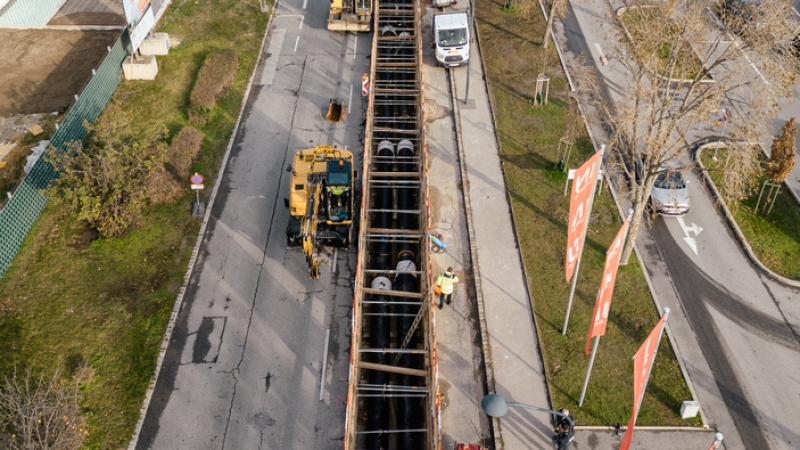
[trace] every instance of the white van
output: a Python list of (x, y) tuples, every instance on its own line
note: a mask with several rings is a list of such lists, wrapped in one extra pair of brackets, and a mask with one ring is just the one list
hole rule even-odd
[(470, 54), (470, 45), (469, 16), (463, 12), (456, 13), (438, 14), (433, 16), (433, 32), (437, 63), (447, 67), (455, 67), (463, 65), (468, 62)]

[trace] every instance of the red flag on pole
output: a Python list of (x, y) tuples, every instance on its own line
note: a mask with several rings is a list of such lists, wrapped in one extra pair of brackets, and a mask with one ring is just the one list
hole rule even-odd
[(581, 253), (585, 236), (586, 224), (590, 214), (591, 204), (602, 154), (602, 151), (596, 153), (579, 168), (575, 171), (570, 199), (570, 209), (568, 227), (568, 242), (566, 258), (566, 279), (568, 283), (574, 272), (578, 258)]
[(593, 314), (585, 349), (586, 356), (588, 356), (591, 338), (598, 336), (603, 336), (605, 333), (613, 291), (618, 270), (619, 262), (627, 228), (630, 218), (630, 214), (622, 226), (607, 252), (604, 271)]
[(665, 313), (651, 332), (645, 341), (636, 353), (634, 357), (634, 399), (633, 410), (631, 418), (620, 447), (620, 450), (628, 450), (631, 442), (635, 423), (652, 367), (653, 362), (656, 354), (664, 326), (669, 310), (665, 307)]

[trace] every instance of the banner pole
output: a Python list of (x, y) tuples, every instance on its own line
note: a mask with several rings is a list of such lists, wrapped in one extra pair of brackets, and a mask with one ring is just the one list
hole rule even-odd
[[(583, 248), (580, 254), (576, 263), (575, 271), (573, 275), (567, 307), (564, 322), (562, 329), (562, 337), (566, 335), (570, 313), (576, 287), (577, 279), (580, 267), (582, 256)], [(588, 226), (588, 220), (587, 223)]]
[(638, 402), (636, 413), (636, 415), (634, 418), (634, 425), (638, 417), (639, 412), (641, 408), (641, 404), (648, 385), (655, 359), (657, 355), (658, 347), (660, 344), (666, 324), (670, 310), (669, 307), (663, 307), (663, 319), (661, 328), (659, 332), (659, 336), (656, 342), (656, 348), (651, 359), (646, 379), (642, 390), (642, 394)]
[(595, 336), (593, 347), (591, 354), (590, 359), (585, 378), (583, 385), (578, 407), (582, 407), (585, 397), (586, 392), (596, 353), (598, 347), (599, 341), (600, 336)]

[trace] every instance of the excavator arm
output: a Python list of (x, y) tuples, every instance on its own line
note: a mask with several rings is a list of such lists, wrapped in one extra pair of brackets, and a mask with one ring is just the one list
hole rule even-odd
[(310, 184), (311, 195), (308, 203), (303, 233), (303, 248), (308, 267), (308, 277), (314, 279), (319, 279), (319, 261), (317, 256), (318, 250), (316, 241), (319, 216), (319, 209), (322, 186), (321, 180), (316, 180)]

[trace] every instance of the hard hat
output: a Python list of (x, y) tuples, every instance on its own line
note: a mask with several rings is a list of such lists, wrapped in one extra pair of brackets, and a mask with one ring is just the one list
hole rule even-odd
[(569, 416), (570, 415), (570, 411), (567, 409), (562, 409), (562, 413), (566, 416)]

